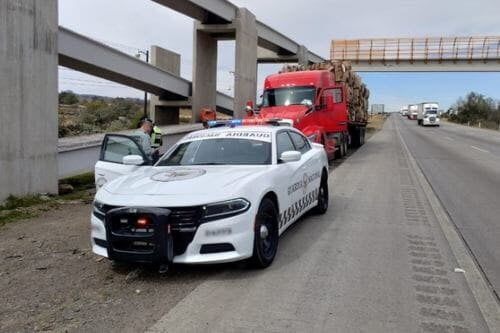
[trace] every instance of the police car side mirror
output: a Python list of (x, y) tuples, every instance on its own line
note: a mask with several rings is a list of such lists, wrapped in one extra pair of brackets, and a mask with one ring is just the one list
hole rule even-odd
[(297, 151), (286, 151), (282, 153), (280, 157), (280, 161), (285, 163), (290, 162), (295, 162), (300, 160), (301, 158), (301, 153)]
[(124, 165), (132, 165), (139, 166), (143, 164), (144, 163), (144, 159), (139, 155), (126, 155), (128, 156), (124, 156), (122, 161)]

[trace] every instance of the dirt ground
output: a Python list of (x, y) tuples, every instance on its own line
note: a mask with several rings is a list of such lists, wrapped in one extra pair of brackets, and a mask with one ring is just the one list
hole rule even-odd
[[(167, 274), (159, 274), (154, 268), (134, 266), (114, 266), (109, 260), (98, 257), (91, 252), (89, 238), (91, 205), (77, 200), (61, 204), (55, 209), (40, 213), (39, 217), (10, 223), (0, 227), (0, 325), (0, 332), (21, 332), (44, 331), (69, 332), (77, 331), (94, 332), (112, 331), (131, 332), (141, 332), (152, 325), (203, 281), (216, 278), (226, 271), (239, 272), (249, 270), (244, 264), (201, 266), (177, 266)], [(380, 129), (385, 119), (376, 117), (371, 123), (367, 132), (367, 138)], [(333, 162), (332, 167), (341, 164), (341, 160)]]
[(33, 219), (11, 223), (0, 228), (0, 293), (2, 300), (0, 304), (0, 332), (55, 331), (59, 332), (74, 331), (96, 332), (109, 331), (135, 332), (144, 330), (151, 325), (200, 283), (228, 267), (210, 266), (184, 267), (176, 267), (174, 272), (163, 275), (149, 267), (125, 266), (114, 266), (106, 259), (101, 259), (90, 251), (89, 228), (90, 205), (73, 203), (62, 206), (57, 210), (44, 213), (39, 217)]

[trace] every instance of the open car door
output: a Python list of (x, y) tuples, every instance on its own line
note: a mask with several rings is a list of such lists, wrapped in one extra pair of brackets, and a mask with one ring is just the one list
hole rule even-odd
[(98, 161), (95, 166), (95, 180), (96, 188), (98, 189), (108, 182), (111, 181), (120, 176), (132, 173), (141, 167), (152, 165), (152, 161), (148, 158), (141, 147), (136, 140), (137, 137), (118, 134), (106, 134), (103, 140), (101, 147), (100, 156)]

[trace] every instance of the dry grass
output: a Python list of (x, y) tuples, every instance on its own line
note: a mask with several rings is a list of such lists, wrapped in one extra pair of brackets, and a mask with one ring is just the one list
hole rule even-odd
[(366, 140), (382, 128), (384, 123), (388, 116), (386, 115), (380, 114), (376, 114), (378, 115), (372, 115), (369, 120), (366, 129)]

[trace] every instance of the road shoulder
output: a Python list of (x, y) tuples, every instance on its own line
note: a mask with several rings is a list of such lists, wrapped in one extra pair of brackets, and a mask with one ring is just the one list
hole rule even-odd
[(474, 258), (470, 250), (438, 198), (434, 192), (429, 182), (411, 154), (400, 132), (398, 127), (396, 127), (398, 136), (407, 155), (409, 162), (414, 170), (419, 183), (423, 190), (457, 261), (459, 265), (459, 269), (463, 270), (463, 273), (472, 293), (491, 332), (500, 332), (500, 307), (496, 297), (492, 289)]

